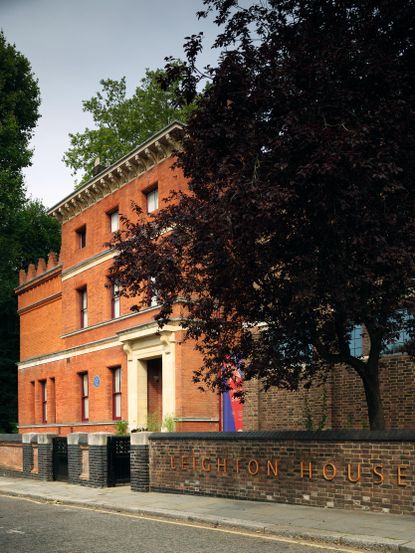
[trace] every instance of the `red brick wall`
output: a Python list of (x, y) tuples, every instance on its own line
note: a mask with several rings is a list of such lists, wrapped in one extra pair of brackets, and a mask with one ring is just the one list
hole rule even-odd
[[(330, 374), (324, 386), (314, 386), (309, 390), (300, 389), (296, 392), (289, 392), (272, 388), (266, 392), (262, 391), (257, 381), (246, 382), (247, 398), (244, 408), (244, 430), (308, 430), (312, 421), (312, 429), (317, 430), (324, 419), (324, 429), (365, 429), (369, 427), (365, 397), (361, 380), (353, 370), (345, 367), (336, 367)], [(382, 400), (384, 408), (386, 429), (415, 429), (415, 362), (405, 355), (389, 355), (382, 359), (380, 372)]]
[(21, 443), (14, 443), (0, 442), (0, 469), (12, 470), (17, 471), (23, 471), (23, 449)]
[(274, 387), (265, 392), (258, 381), (254, 380), (246, 383), (247, 397), (244, 406), (244, 430), (248, 431), (263, 430), (319, 430), (331, 428), (332, 424), (332, 390), (331, 377), (326, 383), (307, 390), (303, 388), (298, 391), (293, 392), (285, 390), (280, 390)]
[[(415, 514), (415, 434), (411, 432), (412, 437), (404, 441), (356, 439), (345, 440), (340, 437), (329, 442), (310, 437), (301, 439), (268, 433), (246, 434), (232, 434), (231, 439), (226, 439), (225, 435), (193, 435), (189, 437), (184, 434), (164, 438), (150, 437), (150, 485), (152, 491), (172, 491), (204, 495), (209, 495), (347, 509), (379, 511), (395, 513)], [(311, 462), (311, 478), (308, 470)]]
[[(55, 280), (19, 293), (19, 307), (32, 309), (21, 316), (22, 334), (21, 359), (26, 360), (43, 354), (66, 350), (107, 338), (115, 338), (119, 331), (153, 321), (156, 310), (152, 309), (123, 319), (122, 315), (131, 315), (130, 308), (138, 299), (121, 297), (121, 319), (111, 319), (111, 296), (107, 284), (107, 276), (112, 260), (107, 260), (72, 276), (66, 272), (81, 263), (94, 261), (94, 256), (109, 249), (105, 244), (111, 239), (109, 212), (118, 209), (119, 213), (130, 217), (132, 213), (131, 201), (135, 202), (146, 212), (146, 191), (157, 183), (159, 195), (159, 206), (168, 197), (172, 189), (179, 190), (186, 187), (186, 181), (178, 168), (171, 170), (175, 159), (171, 158), (160, 163), (142, 175), (123, 186), (63, 224), (62, 229), (62, 246), (60, 258), (63, 280), (58, 276)], [(67, 433), (80, 430), (87, 431), (113, 430), (113, 424), (80, 426), (81, 415), (80, 372), (87, 371), (89, 376), (90, 422), (112, 421), (112, 395), (111, 366), (121, 365), (123, 369), (123, 393), (122, 418), (127, 419), (127, 384), (126, 355), (121, 347), (80, 355), (75, 354), (70, 358), (19, 370), (19, 420), (23, 432), (35, 431)], [(198, 357), (188, 344), (189, 357), (185, 361), (179, 345), (177, 351), (177, 395), (179, 416), (218, 417), (216, 396), (202, 396), (191, 381)], [(87, 286), (88, 302), (88, 327), (81, 330), (79, 289)], [(48, 411), (47, 426), (35, 427), (42, 423), (41, 400), (41, 380), (47, 380), (48, 398)], [(179, 429), (188, 426), (191, 430), (211, 428), (211, 422), (186, 421), (178, 423)], [(50, 304), (41, 307), (37, 306), (37, 302), (58, 291), (62, 291), (62, 297)], [(86, 246), (80, 249), (77, 229), (86, 226)], [(101, 385), (97, 390), (93, 385), (93, 378), (96, 374), (101, 377)], [(71, 424), (67, 426), (53, 426), (54, 423)]]
[[(101, 200), (84, 211), (77, 216), (64, 223), (62, 227), (62, 238), (61, 259), (65, 270), (106, 249), (104, 243), (108, 242), (112, 237), (109, 220), (108, 213), (117, 207), (120, 213), (130, 217), (132, 213), (131, 201), (133, 201), (143, 209), (146, 214), (146, 200), (144, 192), (153, 184), (158, 184), (159, 198), (159, 206), (163, 205), (163, 200), (169, 196), (169, 192), (173, 189), (182, 189), (185, 185), (185, 180), (180, 169), (171, 170), (175, 159), (169, 158)], [(85, 225), (86, 227), (86, 246), (80, 250), (76, 230)]]
[[(154, 320), (155, 309), (145, 311), (131, 318), (111, 320), (111, 300), (106, 277), (111, 264), (111, 259), (71, 277), (66, 271), (106, 250), (105, 243), (111, 239), (109, 213), (115, 209), (129, 217), (132, 213), (131, 201), (135, 201), (146, 213), (146, 193), (153, 185), (158, 184), (160, 206), (172, 189), (178, 190), (186, 188), (186, 182), (180, 169), (171, 167), (175, 160), (171, 158), (162, 162), (112, 193), (63, 224), (62, 229), (62, 247), (60, 262), (64, 265), (43, 278), (39, 277), (46, 266), (40, 262), (37, 272), (30, 269), (30, 278), (35, 277), (33, 282), (24, 284), (18, 290), (19, 308), (21, 312), (21, 359), (25, 360), (115, 336), (117, 332)], [(255, 382), (247, 383), (247, 399), (244, 409), (244, 430), (296, 429), (317, 428), (324, 424), (324, 428), (367, 428), (366, 407), (361, 383), (355, 374), (339, 367), (329, 378), (324, 387), (313, 387), (310, 391), (289, 392), (272, 389), (264, 393)], [(123, 418), (127, 418), (126, 357), (120, 347), (101, 352), (83, 355), (19, 371), (20, 424), (41, 424), (40, 380), (46, 379), (48, 383), (49, 401), (48, 423), (80, 422), (80, 397), (79, 372), (88, 371), (90, 378), (90, 421), (111, 420), (110, 365), (123, 365)], [(201, 358), (191, 342), (182, 342), (182, 332), (176, 336), (176, 415), (181, 419), (190, 419), (178, 422), (177, 430), (218, 430), (219, 400), (216, 394), (209, 392), (202, 393), (192, 381), (193, 371), (201, 365)], [(382, 391), (388, 428), (415, 428), (415, 364), (401, 356), (391, 356), (385, 359), (382, 374)], [(88, 297), (88, 328), (80, 330), (80, 310), (78, 289), (87, 285)], [(137, 301), (133, 298), (121, 298), (121, 315), (129, 314), (131, 305)], [(76, 230), (86, 225), (86, 247), (80, 248)], [(99, 390), (92, 387), (92, 376), (103, 375)], [(112, 426), (97, 426), (87, 430), (106, 430)], [(68, 432), (83, 428), (76, 426), (66, 428)], [(61, 269), (65, 278), (63, 283), (60, 274)], [(90, 326), (106, 323), (94, 329)]]
[[(380, 372), (381, 392), (385, 416), (386, 429), (415, 429), (415, 362), (409, 356), (396, 354), (382, 358)], [(355, 372), (350, 369), (340, 367), (334, 372), (333, 401), (334, 407), (333, 411), (333, 428), (369, 428), (367, 410), (363, 386)]]
[[(219, 398), (217, 394), (209, 390), (201, 391), (193, 381), (194, 371), (200, 367), (202, 363), (202, 358), (200, 353), (195, 348), (195, 343), (189, 340), (183, 341), (184, 335), (183, 331), (176, 334), (176, 416), (182, 418), (189, 417), (206, 419), (199, 421), (189, 421), (177, 423), (176, 428), (179, 431), (215, 431), (219, 430)], [(208, 419), (217, 419), (212, 421), (206, 420)]]
[[(80, 431), (114, 431), (112, 392), (112, 366), (122, 366), (122, 418), (127, 420), (127, 392), (128, 388), (126, 358), (121, 346), (117, 346), (103, 350), (93, 352), (19, 371), (19, 425), (25, 425), (24, 432), (55, 432), (63, 434)], [(89, 393), (89, 421), (91, 425), (85, 426), (81, 425), (81, 382), (80, 373), (88, 371)], [(40, 381), (47, 379), (48, 393), (48, 427), (39, 428), (29, 425), (33, 424), (41, 424), (41, 410)], [(64, 423), (73, 423), (69, 426), (60, 427), (53, 427), (53, 422)], [(93, 380), (97, 375), (100, 380), (99, 388), (94, 386)], [(93, 425), (94, 421), (107, 421), (107, 425)], [(36, 399), (33, 398), (33, 385), (34, 381)], [(52, 395), (56, 397), (55, 402)]]
[[(61, 350), (64, 346), (61, 337), (62, 322), (61, 287), (60, 271), (52, 279), (45, 281), (23, 290), (18, 296), (18, 306), (21, 311), (20, 316), (20, 358), (23, 360)], [(50, 297), (47, 301), (31, 308), (30, 306), (43, 300)]]

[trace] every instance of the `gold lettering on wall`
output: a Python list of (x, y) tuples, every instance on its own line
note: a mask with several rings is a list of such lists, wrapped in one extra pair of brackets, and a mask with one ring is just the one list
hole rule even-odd
[(201, 465), (203, 471), (206, 472), (210, 472), (211, 470), (211, 464), (208, 458), (202, 458)]
[[(301, 478), (304, 478), (305, 466), (305, 464), (302, 460), (300, 463), (300, 474)], [(312, 479), (312, 463), (310, 462), (309, 461), (307, 470), (308, 472), (308, 476), (311, 481)]]
[(353, 471), (351, 463), (347, 465), (347, 477), (350, 482), (355, 483), (361, 480), (361, 465), (359, 462), (357, 465), (357, 473), (356, 477), (353, 477), (352, 475)]
[(248, 471), (250, 475), (257, 475), (259, 472), (259, 462), (255, 459), (251, 459), (248, 463)]
[(375, 481), (374, 484), (379, 485), (383, 483), (384, 481), (384, 476), (382, 472), (381, 472), (383, 469), (383, 465), (381, 464), (379, 465), (375, 465), (373, 468), (373, 474), (379, 478), (379, 480)]
[(397, 466), (397, 482), (398, 486), (402, 486), (403, 487), (408, 486), (408, 482), (405, 482), (406, 476), (406, 475), (402, 472), (408, 468), (406, 465), (400, 465), (402, 464), (398, 465)]
[(267, 476), (270, 477), (271, 473), (271, 471), (275, 478), (278, 478), (278, 462), (276, 459), (274, 463), (270, 460), (267, 460)]
[[(329, 481), (333, 480), (336, 476), (337, 472), (337, 470), (336, 466), (332, 463), (326, 463), (323, 467), (322, 471), (323, 477), (325, 480)], [(330, 467), (331, 474), (329, 474), (327, 470)]]
[[(311, 462), (304, 460), (300, 461), (299, 472), (293, 468), (296, 478), (312, 480), (317, 483), (321, 479), (331, 482), (338, 476), (344, 482), (349, 482), (353, 484), (369, 485), (373, 487), (385, 484), (407, 488), (413, 486), (413, 466), (403, 458), (400, 464), (385, 465), (381, 463), (369, 464), (365, 472), (365, 464), (361, 462), (348, 462), (334, 461), (318, 464), (315, 459)], [(286, 472), (285, 462), (280, 466), (280, 460), (274, 457), (268, 458), (224, 457), (196, 455), (194, 451), (189, 452), (185, 450), (182, 456), (179, 450), (176, 455), (167, 455), (166, 462), (166, 469), (173, 471), (187, 471), (192, 470), (207, 473), (214, 472), (219, 476), (223, 477), (241, 474), (243, 478), (260, 475), (267, 478), (269, 482), (284, 479)], [(292, 467), (287, 466), (289, 476), (294, 476)]]
[(217, 458), (217, 473), (220, 473), (222, 468), (222, 472), (225, 474), (227, 473), (227, 458), (224, 458), (222, 463), (220, 459), (221, 458)]

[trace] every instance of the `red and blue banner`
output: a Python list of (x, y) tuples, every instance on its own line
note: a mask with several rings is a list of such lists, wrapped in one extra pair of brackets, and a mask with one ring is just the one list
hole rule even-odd
[(242, 390), (242, 372), (237, 363), (232, 363), (228, 361), (226, 364), (227, 371), (228, 373), (231, 366), (231, 374), (227, 380), (226, 383), (228, 390), (222, 394), (222, 431), (243, 431), (243, 406), (238, 397), (235, 397), (235, 393)]

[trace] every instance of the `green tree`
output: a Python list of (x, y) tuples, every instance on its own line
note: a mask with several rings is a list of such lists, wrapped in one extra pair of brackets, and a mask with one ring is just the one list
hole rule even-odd
[(127, 97), (126, 82), (125, 77), (118, 81), (110, 79), (100, 81), (102, 89), (89, 100), (83, 102), (83, 111), (91, 113), (96, 129), (86, 128), (84, 132), (70, 134), (71, 146), (64, 155), (63, 160), (67, 166), (71, 168), (74, 176), (80, 174), (81, 178), (79, 185), (91, 178), (95, 162), (98, 157), (101, 164), (107, 166), (123, 156), (154, 133), (170, 123), (176, 119), (186, 121), (194, 106), (190, 104), (179, 108), (177, 104), (178, 84), (174, 82), (164, 89), (160, 86), (160, 81), (164, 75), (163, 69), (152, 71), (147, 69), (144, 77), (131, 97)]
[(37, 199), (33, 200), (32, 199), (25, 202), (17, 214), (16, 240), (17, 244), (16, 251), (16, 266), (19, 268), (27, 268), (29, 264), (37, 260), (42, 257), (46, 257), (51, 251), (55, 252), (59, 252), (60, 248), (60, 223), (54, 218), (48, 215), (46, 207)]
[[(351, 367), (361, 380), (365, 392), (371, 429), (382, 429), (385, 425), (380, 385), (380, 358), (385, 348), (397, 342), (403, 330), (415, 339), (415, 320), (406, 314), (415, 312), (414, 280), (415, 260), (415, 69), (415, 1), (390, 0), (275, 0), (252, 2), (246, 9), (236, 0), (204, 0), (206, 11), (201, 16), (213, 13), (220, 28), (215, 45), (223, 49), (218, 65), (207, 70), (213, 80), (189, 120), (178, 161), (189, 180), (190, 194), (181, 194), (146, 223), (129, 224), (113, 243), (120, 253), (114, 262), (113, 277), (127, 293), (140, 296), (153, 279), (162, 307), (157, 319), (162, 325), (169, 319), (176, 296), (183, 299), (188, 313), (185, 319), (188, 336), (199, 340), (205, 363), (195, 377), (219, 389), (230, 375), (223, 363), (227, 356), (242, 355), (245, 379), (258, 377), (266, 387), (273, 385), (293, 390), (323, 378), (338, 363)], [(193, 97), (197, 80), (196, 57), (201, 48), (200, 35), (192, 36), (186, 46), (188, 64), (167, 68), (176, 80), (184, 69), (181, 81), (184, 100)], [(360, 324), (366, 329), (370, 344), (366, 357), (357, 356), (350, 347), (351, 332)]]
[(17, 312), (17, 305), (14, 289), (17, 285), (17, 272), (20, 267), (47, 253), (50, 249), (59, 250), (59, 232), (57, 223), (49, 217), (40, 202), (26, 200), (22, 169), (30, 165), (32, 152), (29, 145), (39, 115), (40, 95), (37, 82), (32, 73), (29, 61), (5, 40), (4, 34), (0, 32), (0, 257), (1, 261), (0, 268), (0, 431), (10, 432), (17, 419), (17, 377), (16, 364), (19, 354), (19, 328)]
[(0, 31), (0, 257), (3, 261), (0, 265), (0, 291), (1, 295), (9, 290), (8, 276), (15, 265), (15, 242), (10, 238), (14, 235), (17, 213), (25, 198), (22, 168), (29, 166), (32, 152), (28, 146), (39, 115), (40, 96), (37, 82), (32, 73), (29, 61), (16, 50), (15, 46), (7, 43), (4, 34)]
[(0, 431), (12, 432), (17, 416), (17, 378), (16, 363), (19, 358), (19, 317), (17, 313), (17, 302), (14, 290), (18, 284), (17, 273), (19, 268), (27, 268), (28, 264), (35, 261), (41, 257), (46, 257), (50, 251), (58, 252), (60, 247), (60, 226), (58, 221), (48, 215), (45, 207), (37, 200), (30, 200), (25, 202), (18, 209), (9, 228), (7, 239), (10, 249), (7, 267), (2, 269), (0, 280), (1, 291), (0, 296), (0, 378), (1, 383), (0, 392)]

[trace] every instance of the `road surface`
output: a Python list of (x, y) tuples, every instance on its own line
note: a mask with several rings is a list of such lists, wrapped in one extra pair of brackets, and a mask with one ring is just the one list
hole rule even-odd
[(346, 551), (346, 549), (321, 546), (281, 539), (270, 536), (251, 534), (245, 532), (211, 528), (180, 522), (147, 518), (125, 514), (91, 510), (51, 503), (41, 503), (21, 498), (0, 496), (0, 553), (245, 553), (305, 553), (333, 553)]

